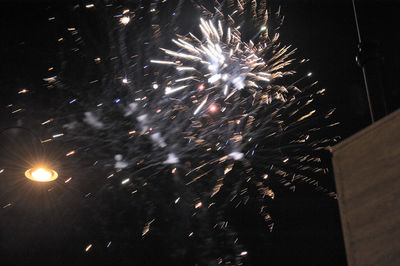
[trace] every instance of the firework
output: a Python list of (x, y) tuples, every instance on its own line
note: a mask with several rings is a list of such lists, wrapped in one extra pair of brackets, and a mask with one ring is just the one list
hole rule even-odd
[[(268, 14), (265, 8), (255, 12), (256, 6), (253, 1), (251, 7), (254, 21), (258, 21), (258, 30), (248, 42), (242, 40), (240, 29), (233, 18), (243, 19), (243, 5), (239, 3), (230, 15), (224, 15), (217, 8), (215, 14), (200, 6), (209, 19), (200, 19), (201, 38), (189, 33), (171, 41), (178, 47), (177, 51), (161, 48), (169, 59), (150, 61), (155, 64), (174, 67), (175, 72), (165, 84), (164, 94), (173, 102), (169, 107), (181, 111), (172, 117), (191, 120), (191, 126), (185, 127), (181, 121), (179, 127), (186, 133), (185, 138), (191, 141), (179, 150), (181, 154), (198, 149), (208, 151), (199, 157), (208, 159), (185, 176), (195, 176), (187, 183), (191, 184), (205, 176), (203, 169), (232, 161), (243, 161), (249, 173), (267, 171), (278, 175), (286, 185), (294, 189), (292, 181), (297, 179), (314, 180), (304, 176), (301, 170), (326, 171), (326, 169), (303, 166), (305, 158), (316, 162), (320, 158), (309, 158), (308, 151), (301, 155), (301, 149), (294, 143), (303, 143), (303, 148), (312, 146), (321, 148), (318, 141), (309, 141), (310, 134), (288, 134), (304, 120), (313, 116), (317, 110), (308, 110), (314, 94), (304, 91), (318, 83), (310, 83), (302, 92), (296, 85), (310, 77), (311, 73), (306, 74), (293, 82), (287, 83), (284, 77), (292, 75), (296, 72), (288, 67), (295, 61), (292, 57), (295, 51), (288, 46), (281, 47), (278, 41), (279, 34), (267, 30), (267, 22)], [(258, 181), (259, 191), (265, 191), (266, 186)], [(222, 182), (217, 182), (214, 191), (219, 191)], [(172, 118), (164, 115), (163, 119)], [(227, 169), (232, 169), (233, 162)], [(317, 94), (325, 91), (320, 89)], [(282, 143), (283, 138), (288, 144)], [(307, 62), (301, 59), (300, 63)], [(289, 160), (293, 153), (294, 158)], [(278, 10), (278, 22), (280, 15)], [(175, 127), (179, 125), (171, 123)]]
[[(123, 9), (112, 15), (109, 54), (102, 56), (95, 54), (90, 59), (95, 74), (84, 77), (75, 88), (63, 69), (58, 73), (45, 78), (48, 88), (62, 90), (68, 88), (68, 97), (63, 97), (52, 118), (47, 116), (40, 121), (40, 126), (46, 129), (45, 143), (64, 140), (68, 147), (64, 154), (71, 164), (80, 162), (84, 157), (88, 167), (97, 169), (104, 175), (97, 180), (68, 176), (62, 184), (66, 186), (81, 185), (77, 188), (87, 200), (97, 195), (96, 206), (105, 212), (117, 205), (120, 213), (132, 211), (141, 215), (124, 223), (125, 228), (135, 227), (139, 241), (162, 231), (172, 257), (180, 258), (189, 251), (188, 244), (196, 240), (195, 263), (206, 264), (229, 262), (238, 264), (249, 252), (241, 246), (226, 214), (226, 209), (244, 205), (254, 198), (259, 202), (256, 211), (264, 217), (266, 229), (273, 230), (274, 222), (268, 211), (268, 206), (276, 196), (273, 187), (277, 182), (293, 191), (297, 181), (309, 182), (322, 192), (329, 192), (310, 176), (327, 171), (320, 163), (318, 152), (328, 147), (331, 139), (314, 139), (312, 134), (320, 129), (308, 126), (307, 121), (318, 117), (318, 111), (313, 106), (314, 95), (322, 94), (324, 90), (315, 89), (316, 82), (311, 82), (309, 73), (294, 79), (293, 60), (294, 48), (280, 45), (278, 32), (281, 14), (276, 12), (277, 27), (272, 28), (264, 0), (257, 8), (256, 2), (227, 1), (226, 7), (216, 2), (213, 11), (197, 4), (201, 14), (198, 34), (188, 33), (172, 39), (175, 50), (162, 48), (160, 53), (154, 55), (154, 51), (169, 44), (164, 42), (178, 24), (183, 1), (179, 1), (169, 25), (162, 26), (159, 8), (162, 3), (151, 3), (147, 8)], [(74, 52), (85, 51), (83, 58), (90, 54), (90, 49), (85, 49), (79, 29), (68, 28), (76, 45)], [(108, 238), (104, 245), (110, 247), (115, 221), (104, 222)], [(86, 241), (84, 252), (92, 252), (99, 246)], [(246, 27), (246, 18), (252, 22), (253, 28)], [(133, 29), (138, 33), (132, 36), (128, 33)], [(140, 10), (149, 10), (148, 14), (142, 14)], [(118, 246), (118, 240), (113, 240), (113, 246)], [(95, 10), (95, 6), (89, 5), (88, 10)], [(26, 94), (28, 90), (21, 90), (19, 94)], [(149, 15), (148, 23), (142, 19)], [(298, 60), (299, 64), (308, 60)], [(246, 17), (246, 10), (251, 14)]]
[[(217, 26), (210, 20), (200, 19), (201, 39), (190, 33), (185, 37), (175, 39), (171, 41), (179, 47), (181, 51), (174, 51), (161, 48), (165, 53), (172, 58), (168, 60), (151, 60), (152, 63), (168, 65), (173, 65), (177, 71), (176, 78), (170, 82), (171, 86), (165, 88), (165, 95), (187, 94), (194, 97), (193, 102), (198, 102), (194, 109), (193, 114), (197, 114), (203, 110), (216, 111), (215, 102), (232, 105), (234, 100), (239, 101), (243, 98), (231, 97), (243, 90), (244, 94), (251, 95), (250, 100), (257, 100), (267, 104), (271, 103), (272, 99), (278, 99), (285, 101), (286, 88), (282, 87), (272, 86), (274, 80), (292, 72), (282, 72), (281, 70), (291, 63), (292, 59), (286, 60), (294, 51), (288, 51), (289, 47), (283, 47), (266, 62), (264, 59), (266, 51), (271, 47), (276, 40), (267, 43), (263, 42), (254, 44), (252, 40), (247, 43), (242, 41), (238, 27), (224, 27), (222, 22), (218, 19)], [(259, 35), (264, 32), (266, 28), (260, 27)]]

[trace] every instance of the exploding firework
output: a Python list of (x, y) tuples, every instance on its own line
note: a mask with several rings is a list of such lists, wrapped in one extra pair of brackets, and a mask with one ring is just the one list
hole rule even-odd
[[(170, 95), (186, 93), (194, 98), (193, 102), (198, 102), (194, 110), (195, 115), (204, 110), (216, 111), (215, 102), (220, 102), (231, 106), (235, 100), (239, 102), (242, 98), (231, 97), (243, 90), (245, 95), (251, 95), (252, 103), (256, 100), (266, 104), (272, 103), (272, 99), (279, 99), (285, 101), (286, 88), (270, 85), (276, 79), (292, 73), (280, 71), (290, 64), (293, 60), (286, 60), (295, 50), (288, 52), (289, 47), (284, 47), (275, 53), (272, 58), (268, 58), (268, 63), (264, 60), (267, 50), (273, 46), (277, 39), (271, 41), (254, 44), (252, 40), (247, 43), (242, 41), (238, 27), (223, 27), (223, 23), (219, 19), (217, 28), (211, 20), (200, 19), (200, 29), (202, 33), (202, 39), (190, 33), (185, 37), (171, 40), (184, 52), (161, 49), (174, 59), (168, 61), (158, 60), (151, 60), (152, 63), (173, 65), (178, 73), (175, 77), (180, 77), (170, 81), (171, 85), (165, 88), (165, 94)], [(260, 29), (259, 35), (265, 31), (265, 26)], [(236, 98), (232, 102), (230, 98)], [(226, 106), (222, 107), (224, 111)]]
[[(159, 234), (162, 238), (176, 240), (165, 243), (173, 251), (171, 256), (180, 259), (194, 253), (194, 261), (206, 264), (229, 262), (238, 264), (247, 253), (240, 244), (224, 210), (246, 204), (254, 197), (259, 203), (256, 211), (262, 215), (269, 230), (273, 230), (274, 222), (267, 210), (275, 196), (272, 188), (277, 182), (294, 191), (297, 181), (311, 183), (319, 190), (328, 193), (313, 177), (326, 171), (319, 158), (318, 152), (328, 147), (331, 140), (313, 138), (319, 127), (311, 127), (306, 121), (318, 114), (312, 104), (315, 95), (323, 94), (324, 90), (315, 89), (316, 82), (310, 82), (308, 73), (294, 80), (295, 72), (291, 67), (295, 49), (279, 44), (279, 35), (270, 25), (264, 0), (257, 8), (256, 1), (233, 3), (228, 0), (226, 7), (215, 2), (215, 9), (211, 11), (201, 5), (197, 6), (201, 14), (199, 34), (178, 35), (172, 40), (177, 50), (161, 48), (162, 54), (154, 56), (154, 49), (168, 44), (162, 42), (179, 22), (175, 18), (181, 14), (181, 0), (172, 13), (174, 20), (163, 28), (159, 15), (159, 4), (153, 3), (144, 8), (118, 10), (110, 31), (110, 53), (106, 56), (93, 55), (92, 64), (106, 70), (97, 72), (94, 78), (80, 82), (75, 90), (64, 70), (45, 79), (49, 88), (61, 90), (69, 88), (68, 97), (57, 109), (58, 116), (44, 118), (40, 125), (46, 127), (51, 137), (45, 139), (51, 142), (62, 137), (70, 148), (65, 154), (66, 159), (76, 162), (85, 157), (87, 164), (101, 172), (104, 177), (99, 181), (67, 177), (64, 182), (66, 187), (81, 182), (79, 189), (87, 199), (94, 194), (107, 196), (97, 196), (99, 209), (113, 208), (118, 205), (121, 213), (131, 211), (138, 214), (137, 218), (122, 225), (140, 227), (136, 236), (144, 238)], [(78, 29), (69, 28), (78, 50), (80, 49), (91, 55), (89, 49), (85, 49)], [(250, 37), (243, 37), (247, 10), (254, 25)], [(143, 23), (141, 10), (150, 10), (149, 24)], [(110, 204), (110, 191), (115, 191), (117, 204)], [(109, 233), (117, 222), (104, 222)], [(187, 248), (193, 239), (197, 242), (194, 249)], [(96, 249), (94, 245), (88, 244), (84, 252)], [(132, 28), (136, 29), (136, 36), (128, 35)], [(282, 22), (278, 10), (276, 20)], [(300, 64), (308, 60), (299, 60)], [(322, 118), (329, 117), (332, 112)]]
[[(240, 161), (245, 163), (248, 172), (263, 172), (268, 171), (283, 177), (282, 182), (294, 190), (293, 180), (299, 179), (314, 180), (303, 175), (305, 169), (319, 172), (327, 169), (305, 166), (303, 161), (318, 162), (319, 158), (310, 157), (309, 150), (302, 153), (301, 149), (311, 146), (315, 149), (323, 149), (324, 143), (309, 140), (310, 134), (293, 134), (292, 131), (317, 111), (308, 108), (313, 101), (313, 93), (306, 91), (317, 84), (317, 82), (309, 83), (302, 91), (296, 86), (304, 80), (312, 76), (308, 73), (288, 85), (284, 77), (296, 74), (289, 66), (295, 60), (291, 57), (295, 51), (288, 46), (281, 47), (278, 41), (279, 34), (275, 33), (270, 37), (267, 28), (268, 14), (263, 4), (257, 14), (254, 2), (251, 7), (254, 21), (258, 21), (259, 30), (248, 42), (242, 41), (240, 29), (234, 18), (243, 19), (243, 3), (239, 2), (230, 15), (224, 15), (217, 8), (215, 13), (211, 13), (203, 7), (199, 6), (210, 19), (206, 20), (202, 18), (199, 26), (202, 37), (198, 38), (192, 32), (172, 40), (179, 50), (160, 49), (170, 58), (166, 60), (151, 60), (152, 63), (175, 67), (175, 72), (165, 85), (165, 95), (171, 102), (174, 109), (181, 111), (172, 118), (182, 117), (191, 121), (191, 126), (186, 127), (180, 122), (181, 127), (187, 135), (184, 137), (195, 143), (195, 149), (208, 151), (199, 157), (208, 159), (185, 176), (190, 176), (202, 168), (211, 165), (216, 165), (229, 161)], [(205, 176), (204, 172), (190, 180), (190, 184)], [(180, 151), (193, 152), (188, 143)], [(226, 166), (225, 175), (232, 169), (234, 162)], [(264, 191), (263, 184), (257, 181), (260, 191)], [(221, 183), (217, 183), (214, 191), (221, 187)], [(323, 95), (324, 89), (315, 92)], [(278, 10), (277, 15), (279, 21), (280, 14)], [(326, 118), (333, 113), (332, 109)], [(303, 143), (300, 149), (298, 143)], [(308, 61), (303, 59), (300, 63)], [(217, 21), (215, 26), (213, 21)]]

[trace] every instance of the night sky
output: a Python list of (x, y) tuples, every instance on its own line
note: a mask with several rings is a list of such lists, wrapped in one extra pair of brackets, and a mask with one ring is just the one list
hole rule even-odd
[[(85, 265), (105, 264), (126, 265), (192, 265), (203, 262), (193, 261), (188, 254), (184, 260), (168, 259), (170, 253), (181, 251), (174, 249), (177, 240), (169, 235), (163, 235), (163, 228), (172, 229), (174, 221), (167, 221), (148, 236), (141, 237), (142, 232), (137, 223), (139, 212), (130, 210), (128, 196), (120, 196), (112, 191), (103, 191), (101, 201), (86, 193), (104, 188), (101, 182), (92, 182), (90, 178), (104, 175), (99, 167), (87, 167), (90, 162), (74, 159), (66, 165), (64, 176), (79, 174), (88, 178), (70, 188), (60, 185), (44, 185), (39, 187), (26, 181), (13, 181), (16, 174), (5, 177), (6, 172), (0, 175), (0, 260), (2, 265)], [(107, 44), (112, 35), (108, 34), (109, 25), (104, 22), (102, 3), (95, 3), (95, 8), (88, 10), (82, 7), (93, 2), (75, 1), (55, 3), (48, 1), (9, 1), (1, 4), (0, 45), (1, 49), (0, 84), (0, 129), (16, 126), (30, 128), (40, 135), (41, 131), (34, 125), (43, 121), (45, 106), (55, 104), (64, 96), (66, 101), (71, 99), (68, 89), (59, 92), (49, 91), (43, 79), (54, 75), (67, 63), (68, 78), (76, 89), (82, 82), (111, 69), (106, 67), (97, 72), (82, 63), (86, 58), (59, 52), (65, 47), (73, 47), (68, 27), (76, 27), (83, 36), (86, 49), (81, 52), (89, 58), (104, 57), (111, 52)], [(298, 48), (295, 56), (311, 59), (304, 71), (311, 71), (320, 88), (326, 88), (328, 93), (317, 102), (322, 109), (337, 108), (334, 119), (342, 124), (331, 129), (329, 134), (344, 139), (371, 124), (361, 69), (356, 62), (358, 40), (351, 0), (323, 1), (312, 0), (282, 1), (267, 1), (269, 9), (275, 11), (280, 6), (285, 19), (280, 32), (282, 42)], [(251, 207), (229, 208), (227, 212), (248, 254), (243, 261), (245, 265), (346, 265), (345, 253), (337, 201), (305, 184), (299, 183), (295, 192), (279, 187), (275, 189), (275, 198), (270, 207), (270, 212), (275, 222), (272, 232), (267, 229), (263, 220)], [(359, 23), (368, 78), (376, 118), (380, 118), (400, 107), (400, 95), (398, 74), (400, 70), (399, 35), (396, 26), (400, 23), (398, 13), (400, 2), (394, 1), (356, 1)], [(36, 152), (26, 148), (36, 140), (18, 135), (11, 140), (6, 136), (0, 136), (3, 148), (24, 143), (16, 152), (30, 156)], [(47, 149), (56, 158), (70, 149), (67, 143), (55, 143)], [(118, 4), (132, 10), (140, 6), (139, 1), (104, 2)], [(10, 112), (9, 104), (16, 104), (24, 107), (22, 114), (14, 114)], [(182, 18), (192, 10), (184, 5), (181, 24), (192, 23), (190, 18)], [(10, 154), (2, 152), (0, 169), (5, 168), (11, 159), (5, 158)], [(322, 182), (334, 189), (333, 174), (329, 174)], [(129, 41), (134, 42), (136, 33), (132, 30)], [(50, 195), (49, 190), (58, 189), (57, 195)], [(23, 89), (29, 89), (27, 94), (17, 94)], [(14, 168), (18, 173), (24, 166), (18, 165)], [(190, 244), (196, 250), (197, 241)], [(329, 165), (330, 155), (325, 155), (326, 159)], [(7, 206), (10, 201), (18, 204)], [(62, 45), (58, 40), (64, 38)], [(90, 250), (84, 251), (91, 244)]]

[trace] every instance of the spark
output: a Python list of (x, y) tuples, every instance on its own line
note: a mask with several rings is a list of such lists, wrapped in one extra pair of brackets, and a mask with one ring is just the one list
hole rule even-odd
[(12, 203), (9, 203), (5, 205), (2, 207), (4, 209), (9, 207), (12, 206)]
[(106, 177), (108, 179), (114, 176), (114, 174), (110, 174), (110, 175)]
[(305, 115), (299, 118), (298, 121), (301, 121), (309, 117), (317, 111), (315, 110), (312, 111)]
[(19, 112), (23, 110), (24, 109), (20, 108), (11, 112), (14, 113), (12, 114)]
[(71, 151), (66, 154), (67, 158), (68, 157), (76, 153), (75, 152), (74, 150)]
[(202, 102), (196, 109), (194, 112), (194, 115), (196, 115), (202, 108), (206, 103), (208, 98), (207, 96)]
[(43, 125), (50, 123), (54, 121), (54, 119), (49, 119), (45, 121), (40, 124)]
[(87, 247), (86, 245), (85, 252), (87, 252), (91, 249), (93, 245), (92, 244), (89, 244)]
[(120, 18), (120, 23), (124, 25), (127, 25), (130, 21), (130, 17), (128, 16), (122, 16), (124, 17)]
[(218, 108), (215, 104), (211, 104), (209, 107), (210, 112), (214, 113), (215, 112), (219, 109)]
[(143, 229), (142, 234), (142, 236), (146, 235), (150, 230), (150, 225), (156, 220), (154, 219), (152, 220), (147, 223), (146, 224)]
[(150, 60), (151, 63), (162, 64), (172, 65), (176, 65), (176, 63), (171, 61), (155, 60)]
[(231, 171), (233, 167), (233, 164), (229, 165), (229, 166), (225, 168), (224, 172), (224, 176), (225, 175)]
[(184, 89), (185, 88), (189, 86), (183, 85), (185, 86), (175, 87), (177, 88), (166, 87), (165, 92), (166, 95), (171, 94)]
[(55, 82), (57, 80), (57, 76), (53, 76), (51, 77), (42, 79), (45, 81), (51, 83)]

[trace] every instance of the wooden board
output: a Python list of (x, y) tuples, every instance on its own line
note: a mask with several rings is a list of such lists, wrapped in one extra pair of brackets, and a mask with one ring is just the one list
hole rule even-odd
[(340, 143), (333, 148), (333, 163), (342, 225), (348, 262), (349, 266), (358, 265), (400, 265), (400, 110), (397, 111), (384, 118)]

